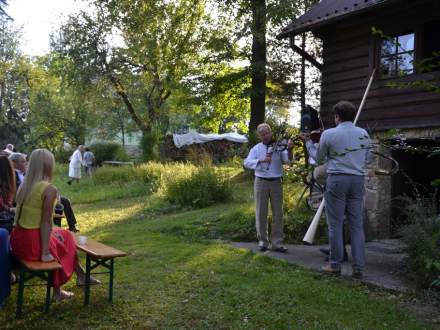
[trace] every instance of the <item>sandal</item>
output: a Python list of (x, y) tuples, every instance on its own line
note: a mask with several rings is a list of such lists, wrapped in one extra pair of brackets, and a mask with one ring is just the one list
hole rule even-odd
[[(90, 276), (90, 281), (89, 285), (94, 285), (101, 284), (101, 281), (92, 276)], [(85, 275), (83, 279), (81, 279), (77, 278), (76, 284), (78, 287), (82, 287), (85, 286)]]

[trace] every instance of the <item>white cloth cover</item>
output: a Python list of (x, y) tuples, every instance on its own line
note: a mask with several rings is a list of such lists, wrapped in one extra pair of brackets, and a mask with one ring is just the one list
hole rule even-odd
[(81, 165), (83, 165), (83, 160), (81, 152), (77, 149), (72, 155), (70, 160), (69, 167), (69, 177), (74, 178), (80, 179), (81, 177)]
[(203, 143), (216, 140), (223, 140), (223, 139), (234, 142), (239, 143), (245, 143), (248, 141), (246, 137), (237, 133), (213, 134), (202, 134), (195, 132), (191, 132), (186, 134), (173, 134), (173, 140), (176, 147), (180, 148), (186, 145), (190, 145), (196, 143)]

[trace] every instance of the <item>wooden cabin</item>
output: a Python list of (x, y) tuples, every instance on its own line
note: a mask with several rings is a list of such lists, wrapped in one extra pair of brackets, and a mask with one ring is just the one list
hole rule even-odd
[[(320, 114), (326, 128), (333, 126), (331, 110), (333, 105), (340, 100), (348, 100), (359, 106), (370, 76), (376, 67), (375, 78), (364, 108), (358, 122), (359, 126), (366, 128), (374, 139), (384, 138), (389, 130), (399, 129), (399, 134), (415, 145), (440, 145), (440, 66), (433, 65), (440, 59), (440, 0), (322, 0), (299, 18), (294, 20), (279, 33), (279, 38), (289, 38), (292, 48), (322, 71)], [(399, 214), (391, 201), (395, 197), (409, 192), (412, 188), (405, 183), (404, 176), (410, 175), (416, 182), (429, 187), (429, 182), (439, 177), (440, 162), (438, 158), (418, 158), (396, 150), (392, 154), (400, 163), (402, 170), (397, 175), (390, 177), (378, 176), (374, 168), (389, 166), (378, 158), (366, 180), (365, 215), (369, 230), (369, 238), (391, 236), (399, 225)], [(322, 64), (293, 43), (295, 36), (309, 31), (322, 40), (323, 46)], [(405, 85), (417, 82), (424, 84), (423, 88)], [(438, 87), (436, 91), (425, 90), (431, 84)]]

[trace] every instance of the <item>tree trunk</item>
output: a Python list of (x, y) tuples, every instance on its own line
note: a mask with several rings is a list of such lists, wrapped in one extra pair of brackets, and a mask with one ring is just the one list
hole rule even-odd
[[(300, 93), (301, 101), (301, 109), (304, 109), (306, 104), (306, 84), (305, 80), (306, 70), (306, 60), (304, 56), (302, 56), (301, 59), (301, 89)], [(301, 36), (302, 40), (301, 45), (302, 50), (305, 51), (306, 45), (306, 36), (304, 32)]]
[(251, 0), (252, 14), (252, 25), (251, 29), (253, 38), (252, 45), (251, 72), (252, 83), (251, 94), (251, 110), (249, 126), (249, 134), (251, 135), (255, 130), (257, 126), (265, 120), (265, 105), (266, 83), (266, 12), (266, 0)]

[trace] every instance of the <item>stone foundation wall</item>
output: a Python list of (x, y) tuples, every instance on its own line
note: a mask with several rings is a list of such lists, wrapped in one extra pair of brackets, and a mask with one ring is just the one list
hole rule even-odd
[[(391, 175), (383, 175), (383, 172), (391, 170), (392, 165), (391, 161), (379, 156), (373, 155), (371, 160), (367, 167), (368, 171), (365, 180), (364, 215), (364, 222), (365, 232), (367, 240), (389, 237), (390, 232), (391, 214)], [(427, 129), (421, 129), (399, 130), (398, 136), (405, 138), (428, 139), (432, 139), (440, 137), (440, 128), (435, 128)], [(378, 132), (371, 135), (371, 141), (374, 147), (373, 150), (388, 155), (390, 151), (386, 148), (379, 145), (379, 141), (390, 137), (386, 133)]]

